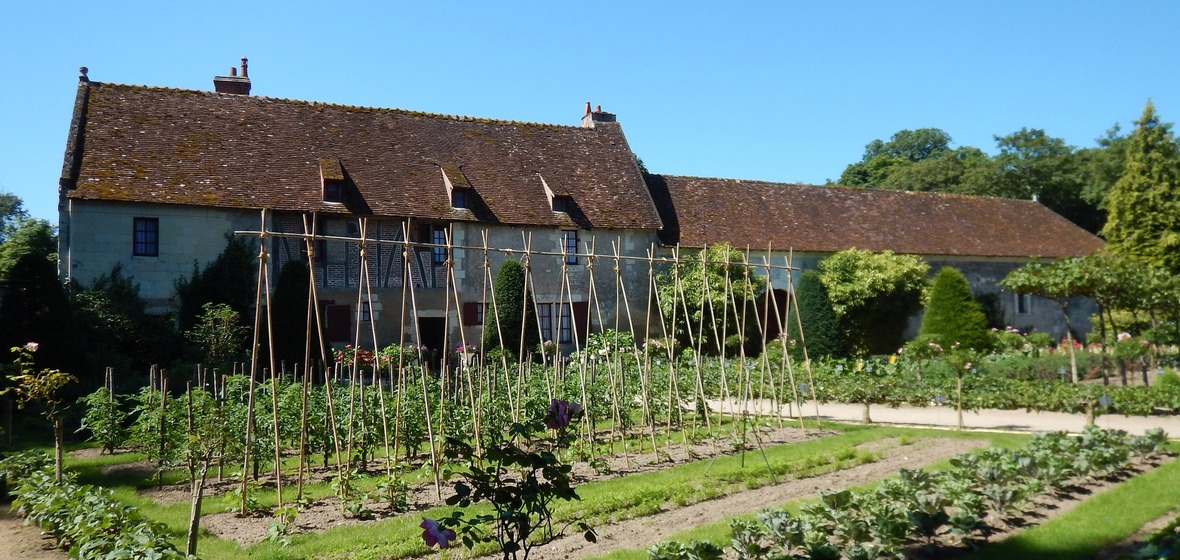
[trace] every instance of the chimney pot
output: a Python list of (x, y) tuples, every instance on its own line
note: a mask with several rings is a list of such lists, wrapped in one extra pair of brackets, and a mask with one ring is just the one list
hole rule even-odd
[(231, 67), (227, 76), (215, 76), (213, 81), (216, 93), (243, 95), (249, 95), (251, 87), (251, 83), (247, 74), (247, 59), (242, 56), (241, 71), (240, 76), (237, 68)]
[(591, 104), (588, 100), (585, 104), (585, 109), (584, 116), (589, 115), (591, 112)]
[(597, 105), (596, 107), (596, 111), (594, 112), (600, 113), (602, 112), (602, 108), (601, 105)]

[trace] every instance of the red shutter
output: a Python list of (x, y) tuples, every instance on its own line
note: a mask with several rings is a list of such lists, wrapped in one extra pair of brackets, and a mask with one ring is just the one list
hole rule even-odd
[(325, 312), (326, 318), (325, 335), (328, 342), (349, 342), (351, 332), (350, 325), (352, 321), (351, 305), (328, 305)]
[(481, 305), (477, 302), (466, 302), (462, 304), (461, 315), (461, 321), (464, 326), (472, 326), (479, 325), (478, 316), (478, 306)]
[(588, 302), (572, 302), (572, 309), (574, 324), (576, 331), (576, 340), (584, 347), (587, 341), (589, 321), (589, 307)]

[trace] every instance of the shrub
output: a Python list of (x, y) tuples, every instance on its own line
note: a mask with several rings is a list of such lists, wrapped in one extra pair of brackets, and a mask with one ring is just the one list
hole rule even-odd
[(976, 300), (972, 297), (968, 281), (960, 271), (951, 267), (944, 267), (939, 271), (934, 280), (925, 314), (921, 323), (920, 335), (936, 335), (943, 346), (948, 348), (957, 345), (961, 347), (978, 351), (990, 350), (994, 343), (987, 325), (987, 319)]
[(513, 354), (529, 351), (540, 343), (535, 307), (531, 293), (526, 294), (526, 273), (524, 267), (517, 261), (508, 258), (499, 270), (494, 283), (495, 303), (489, 302), (486, 307), (483, 342), (486, 350), (502, 347)]
[[(801, 275), (796, 291), (796, 302), (799, 314), (797, 322), (792, 314), (786, 318), (786, 330), (788, 339), (802, 342), (807, 348), (809, 357), (821, 357), (825, 356), (840, 357), (847, 353), (847, 340), (840, 326), (827, 292), (817, 271), (808, 270)], [(801, 357), (801, 344), (794, 348), (799, 348), (797, 357)], [(802, 326), (802, 336), (800, 336), (800, 322)]]

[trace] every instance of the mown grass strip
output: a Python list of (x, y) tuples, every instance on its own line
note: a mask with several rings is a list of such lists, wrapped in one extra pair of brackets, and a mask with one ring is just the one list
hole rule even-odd
[(1134, 534), (1145, 524), (1166, 514), (1180, 503), (1180, 461), (1173, 460), (1154, 471), (1138, 476), (1088, 500), (1064, 515), (1038, 526), (1019, 533), (1011, 538), (966, 557), (972, 560), (1005, 559), (1029, 559), (1068, 560), (1086, 558)]
[[(763, 486), (777, 480), (817, 475), (853, 466), (873, 458), (852, 448), (863, 443), (893, 437), (905, 440), (934, 437), (992, 440), (993, 445), (1020, 445), (1026, 436), (941, 431), (879, 426), (837, 425), (828, 423), (825, 428), (838, 431), (837, 435), (765, 449), (766, 459), (773, 467), (774, 477), (768, 471), (759, 450), (748, 451), (744, 458), (739, 455), (705, 459), (689, 464), (578, 486), (581, 502), (559, 505), (554, 515), (558, 520), (587, 519), (592, 525), (658, 513), (667, 502), (682, 505), (695, 503), (730, 492)], [(281, 547), (276, 543), (264, 542), (243, 548), (232, 542), (209, 536), (202, 538), (200, 549), (202, 556), (213, 558), (259, 558), (281, 560), (292, 558), (362, 559), (369, 558), (395, 559), (426, 554), (418, 527), (421, 517), (439, 518), (450, 514), (451, 508), (442, 507), (382, 521), (337, 528), (314, 534), (293, 535), (289, 546)], [(136, 486), (144, 486), (143, 481), (120, 480), (127, 485), (115, 488), (120, 500), (140, 506), (148, 517), (165, 523), (178, 539), (187, 525), (188, 504), (159, 504), (137, 494)], [(225, 510), (222, 499), (206, 497), (204, 510), (206, 514)], [(304, 489), (314, 495), (328, 495), (327, 484), (316, 484)], [(728, 522), (709, 529), (727, 538)], [(78, 460), (81, 470), (97, 469), (89, 460)], [(264, 491), (260, 501), (271, 501)], [(646, 558), (642, 549), (636, 558)]]

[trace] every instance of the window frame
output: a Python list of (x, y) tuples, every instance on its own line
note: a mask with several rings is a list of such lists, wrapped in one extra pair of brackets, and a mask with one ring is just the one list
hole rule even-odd
[(1017, 315), (1028, 315), (1032, 314), (1032, 298), (1031, 294), (1015, 293), (1014, 306), (1016, 316)]
[(431, 226), (430, 235), (430, 243), (433, 245), (443, 245), (439, 246), (431, 247), (432, 257), (431, 262), (436, 265), (445, 264), (449, 256), (447, 246), (447, 230), (446, 226)]
[(561, 244), (564, 255), (564, 263), (568, 265), (578, 265), (580, 262), (577, 252), (578, 242), (578, 230), (566, 229), (561, 231)]
[(451, 193), (451, 204), (454, 209), (464, 209), (468, 208), (468, 198), (466, 189), (454, 188)]
[(558, 314), (558, 342), (564, 344), (574, 342), (574, 324), (571, 303), (560, 303), (560, 311)]
[(371, 302), (363, 301), (360, 305), (358, 312), (359, 316), (359, 320), (362, 322), (372, 322), (372, 309)]
[(158, 217), (133, 217), (132, 256), (139, 257), (158, 257), (160, 245), (160, 230)]
[(537, 306), (537, 316), (539, 329), (541, 333), (542, 342), (552, 342), (554, 338), (553, 308), (553, 304), (547, 303), (539, 303)]
[(329, 203), (343, 203), (344, 186), (342, 181), (330, 180), (325, 180), (323, 186), (323, 201)]

